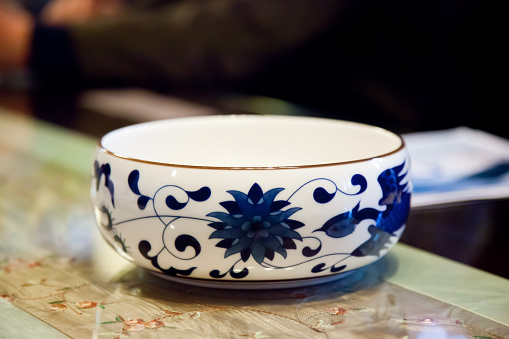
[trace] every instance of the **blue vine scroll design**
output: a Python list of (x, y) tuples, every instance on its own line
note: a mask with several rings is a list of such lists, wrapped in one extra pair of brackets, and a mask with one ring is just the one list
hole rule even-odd
[[(258, 183), (254, 182), (246, 193), (235, 190), (226, 191), (233, 199), (218, 203), (225, 210), (208, 212), (205, 217), (181, 215), (177, 212), (182, 210), (192, 201), (200, 203), (208, 200), (212, 194), (211, 188), (205, 186), (195, 190), (188, 190), (175, 185), (165, 185), (156, 190), (152, 196), (139, 189), (140, 174), (138, 170), (131, 171), (127, 180), (130, 191), (138, 197), (136, 203), (139, 210), (153, 209), (154, 214), (117, 222), (113, 218), (112, 213), (106, 206), (97, 209), (106, 216), (102, 227), (113, 234), (114, 238), (125, 252), (129, 251), (117, 228), (122, 224), (144, 219), (157, 218), (164, 226), (162, 237), (162, 247), (156, 254), (149, 254), (153, 249), (153, 245), (147, 240), (141, 240), (137, 247), (139, 253), (161, 272), (173, 276), (189, 276), (198, 268), (195, 266), (179, 269), (172, 266), (166, 269), (160, 266), (158, 259), (161, 254), (167, 253), (179, 260), (193, 260), (202, 253), (202, 246), (196, 238), (184, 232), (172, 240), (175, 253), (165, 241), (165, 231), (173, 232), (169, 225), (180, 219), (187, 219), (205, 223), (213, 229), (208, 239), (216, 241), (215, 247), (224, 249), (224, 257), (238, 258), (230, 268), (222, 271), (217, 269), (210, 270), (209, 277), (216, 279), (224, 278), (228, 275), (234, 279), (243, 279), (249, 275), (249, 269), (243, 264), (251, 259), (263, 268), (285, 269), (311, 263), (311, 272), (316, 274), (328, 271), (335, 273), (345, 270), (347, 266), (344, 261), (351, 257), (380, 256), (383, 250), (390, 247), (391, 240), (405, 224), (408, 216), (411, 191), (405, 163), (384, 171), (376, 178), (383, 194), (378, 203), (380, 210), (375, 208), (361, 208), (361, 199), (351, 210), (337, 214), (329, 219), (320, 226), (304, 224), (298, 217), (301, 207), (294, 205), (293, 198), (300, 194), (308, 194), (304, 188), (318, 184), (311, 195), (316, 203), (323, 205), (331, 203), (337, 195), (353, 197), (360, 196), (368, 189), (368, 183), (365, 177), (359, 174), (352, 175), (351, 181), (351, 189), (341, 190), (334, 181), (327, 178), (316, 178), (303, 184), (290, 194), (286, 200), (278, 198), (284, 190), (281, 186), (264, 191)], [(360, 223), (366, 220), (372, 223), (367, 226), (369, 238), (352, 251), (329, 253), (322, 253), (323, 237), (336, 238), (343, 238), (352, 234)], [(275, 265), (275, 257), (286, 259), (289, 253), (298, 250), (299, 243), (304, 260), (285, 266)], [(106, 184), (113, 200), (113, 184), (110, 179), (111, 168), (107, 165), (95, 166), (98, 181), (103, 174), (106, 178)], [(157, 208), (161, 202), (174, 213), (159, 213)], [(304, 226), (317, 227), (305, 236), (300, 233)], [(192, 255), (184, 257), (178, 253), (186, 252), (188, 248), (192, 248)], [(179, 192), (178, 197), (167, 192)], [(156, 205), (156, 198), (164, 198)], [(329, 260), (335, 257), (341, 257), (336, 260)]]
[[(95, 209), (96, 219), (98, 224), (105, 232), (109, 232), (111, 235), (116, 248), (118, 248), (127, 255), (130, 251), (129, 246), (126, 246), (125, 240), (114, 226), (113, 223), (114, 219), (112, 216), (113, 212), (108, 205), (110, 203), (103, 202), (100, 206)], [(111, 167), (109, 163), (100, 164), (98, 161), (94, 161), (92, 176), (92, 180), (95, 181), (95, 191), (98, 192), (101, 187), (101, 180), (104, 175), (104, 185), (107, 189), (110, 197), (111, 204), (111, 208), (115, 209), (115, 195), (114, 184), (110, 177), (111, 177)]]
[[(289, 218), (302, 208), (294, 207), (282, 210), (292, 204), (290, 200), (305, 187), (314, 182), (325, 181), (333, 184), (335, 188), (333, 192), (329, 192), (322, 187), (316, 188), (313, 193), (314, 200), (322, 205), (331, 201), (338, 192), (345, 195), (354, 196), (362, 194), (367, 188), (367, 181), (364, 176), (357, 174), (351, 178), (352, 185), (359, 187), (357, 191), (351, 193), (342, 191), (332, 180), (325, 178), (319, 178), (311, 180), (305, 183), (292, 193), (287, 200), (275, 200), (276, 196), (285, 188), (274, 188), (265, 193), (257, 183), (253, 184), (247, 194), (237, 191), (228, 191), (235, 201), (226, 201), (219, 203), (229, 212), (211, 212), (207, 216), (221, 220), (208, 225), (216, 229), (208, 239), (222, 239), (215, 247), (225, 248), (225, 258), (240, 253), (241, 259), (234, 264), (228, 272), (220, 273), (217, 269), (209, 273), (212, 278), (221, 278), (229, 274), (234, 278), (238, 278), (234, 273), (233, 268), (242, 261), (246, 262), (251, 256), (260, 265), (265, 268), (282, 269), (298, 266), (323, 257), (314, 258), (291, 266), (277, 266), (267, 262), (273, 260), (276, 252), (284, 258), (288, 257), (286, 250), (297, 250), (296, 240), (301, 242), (305, 239), (315, 239), (319, 244), (317, 248), (313, 249), (307, 246), (302, 250), (302, 254), (307, 257), (313, 257), (319, 254), (322, 248), (321, 240), (316, 237), (302, 237), (297, 230), (306, 225), (300, 221)], [(245, 267), (239, 276), (244, 277), (250, 272)], [(318, 269), (311, 272), (318, 273)]]
[(95, 161), (93, 165), (93, 173), (92, 175), (96, 182), (96, 191), (99, 191), (101, 181), (101, 177), (104, 175), (105, 179), (104, 181), (104, 185), (108, 190), (110, 194), (111, 200), (113, 207), (115, 206), (114, 199), (114, 184), (110, 179), (111, 171), (111, 167), (109, 163), (104, 164), (100, 165), (98, 161)]
[[(236, 200), (219, 203), (229, 212), (214, 212), (206, 215), (221, 220), (208, 225), (216, 229), (209, 238), (223, 238), (216, 246), (226, 249), (225, 258), (234, 254), (241, 253), (241, 259), (234, 266), (242, 260), (246, 262), (251, 255), (262, 267), (274, 269), (285, 269), (333, 256), (342, 256), (340, 260), (331, 265), (322, 262), (313, 266), (311, 273), (320, 273), (328, 270), (333, 274), (348, 268), (342, 262), (350, 257), (380, 256), (382, 251), (389, 247), (392, 237), (396, 236), (395, 232), (399, 230), (405, 225), (408, 215), (411, 194), (404, 162), (400, 165), (382, 172), (377, 179), (383, 193), (378, 205), (387, 207), (384, 211), (372, 208), (360, 209), (360, 202), (351, 210), (332, 217), (313, 232), (323, 232), (330, 238), (343, 238), (353, 233), (358, 225), (365, 220), (371, 220), (374, 224), (367, 226), (370, 238), (351, 252), (329, 253), (319, 256), (322, 249), (322, 240), (318, 237), (302, 237), (296, 230), (304, 226), (302, 222), (288, 218), (302, 208), (297, 207), (281, 210), (291, 204), (292, 197), (306, 186), (314, 182), (324, 181), (334, 184), (335, 190), (331, 192), (320, 186), (313, 191), (313, 198), (317, 203), (328, 204), (339, 193), (350, 196), (360, 195), (367, 190), (367, 181), (364, 176), (357, 174), (352, 177), (351, 184), (360, 188), (355, 192), (343, 192), (332, 180), (325, 178), (314, 179), (303, 184), (286, 200), (273, 200), (284, 188), (275, 188), (264, 193), (256, 182), (246, 194), (236, 191), (228, 191)], [(294, 240), (303, 241), (312, 239), (317, 242), (315, 247), (307, 246), (302, 249), (302, 255), (310, 259), (290, 266), (280, 266), (267, 262), (273, 260), (275, 252), (286, 258), (286, 249), (296, 249)], [(210, 275), (215, 278), (224, 277), (228, 272), (221, 274), (215, 269)], [(242, 277), (248, 274), (244, 268)], [(276, 220), (272, 214), (279, 216)]]
[[(369, 239), (356, 248), (350, 253), (336, 253), (346, 256), (332, 265), (328, 266), (323, 262), (313, 267), (312, 272), (316, 273), (324, 271), (328, 269), (333, 273), (346, 269), (347, 265), (340, 265), (342, 262), (350, 257), (381, 256), (381, 252), (385, 249), (389, 249), (392, 237), (396, 236), (396, 232), (403, 228), (407, 221), (410, 208), (411, 189), (407, 169), (405, 161), (401, 165), (385, 170), (378, 176), (377, 180), (382, 190), (383, 196), (378, 202), (380, 207), (384, 206), (387, 208), (382, 211), (372, 208), (368, 208), (360, 209), (360, 202), (351, 210), (337, 215), (331, 218), (320, 227), (313, 232), (323, 232), (328, 236), (332, 238), (342, 238), (352, 234), (355, 230), (358, 224), (365, 220), (371, 220), (372, 224), (368, 226), (367, 230), (370, 235)], [(311, 257), (318, 254), (319, 246), (318, 250), (305, 252), (304, 250), (302, 255)]]
[[(156, 196), (166, 188), (173, 188), (184, 193), (187, 198), (186, 201), (179, 201), (174, 195), (169, 194), (164, 198), (166, 206), (173, 211), (179, 211), (186, 207), (191, 200), (198, 202), (202, 202), (208, 200), (211, 195), (211, 191), (209, 187), (205, 186), (196, 191), (188, 191), (176, 185), (166, 185), (159, 188), (151, 197), (142, 193), (139, 188), (139, 184), (140, 174), (138, 170), (133, 170), (128, 177), (128, 184), (131, 191), (138, 196), (137, 203), (137, 207), (141, 210), (145, 210), (151, 201), (155, 215), (142, 217), (124, 221), (122, 223), (143, 219), (157, 217), (165, 226), (163, 233), (163, 246), (157, 254), (151, 255), (148, 253), (152, 250), (152, 246), (149, 241), (145, 240), (140, 241), (138, 245), (138, 250), (143, 257), (151, 262), (152, 266), (165, 274), (173, 276), (189, 276), (198, 267), (191, 267), (187, 269), (179, 269), (172, 267), (164, 270), (159, 264), (158, 257), (165, 251), (180, 260), (190, 260), (196, 258), (201, 252), (201, 246), (198, 240), (191, 235), (187, 234), (181, 234), (175, 238), (174, 245), (178, 252), (185, 252), (190, 246), (194, 251), (194, 255), (189, 258), (184, 258), (175, 253), (170, 250), (164, 240), (164, 233), (170, 224), (180, 219), (191, 219), (201, 221), (211, 221), (204, 219), (174, 215), (164, 215), (159, 213), (155, 205)], [(163, 219), (169, 218), (169, 222)]]

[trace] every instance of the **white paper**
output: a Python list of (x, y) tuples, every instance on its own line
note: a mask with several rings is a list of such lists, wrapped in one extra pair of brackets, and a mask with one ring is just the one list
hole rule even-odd
[(460, 127), (455, 129), (438, 131), (414, 133), (403, 135), (410, 153), (413, 172), (414, 193), (411, 206), (415, 207), (470, 200), (491, 199), (509, 197), (509, 171), (505, 171), (509, 166), (509, 141), (485, 132), (464, 127)]

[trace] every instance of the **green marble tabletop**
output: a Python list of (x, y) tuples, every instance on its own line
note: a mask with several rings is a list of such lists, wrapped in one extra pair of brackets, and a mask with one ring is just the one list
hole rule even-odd
[(327, 284), (308, 287), (276, 290), (232, 291), (187, 286), (163, 280), (128, 262), (116, 254), (98, 235), (89, 198), (90, 171), (97, 139), (10, 112), (0, 111), (0, 338), (123, 338), (167, 337), (178, 338), (491, 338), (509, 338), (509, 280), (452, 261), (399, 243), (385, 257), (345, 278)]

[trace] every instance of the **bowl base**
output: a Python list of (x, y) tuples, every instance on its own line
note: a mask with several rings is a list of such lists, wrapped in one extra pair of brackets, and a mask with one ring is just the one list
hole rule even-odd
[(224, 280), (220, 281), (216, 280), (196, 279), (192, 278), (171, 276), (149, 270), (150, 273), (156, 276), (170, 281), (193, 286), (209, 288), (224, 289), (247, 290), (271, 289), (295, 288), (323, 284), (347, 277), (355, 271), (349, 271), (332, 275), (313, 278), (294, 279), (288, 280), (256, 281), (238, 281)]

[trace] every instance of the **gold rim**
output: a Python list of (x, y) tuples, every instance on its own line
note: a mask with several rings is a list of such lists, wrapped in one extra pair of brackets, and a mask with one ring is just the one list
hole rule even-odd
[(379, 155), (371, 157), (348, 161), (329, 163), (305, 165), (285, 166), (280, 166), (240, 167), (231, 167), (227, 166), (223, 167), (215, 166), (188, 165), (167, 163), (133, 158), (118, 154), (108, 150), (103, 146), (101, 141), (99, 141), (98, 146), (103, 153), (107, 154), (120, 159), (146, 164), (182, 168), (197, 169), (220, 170), (277, 170), (300, 169), (322, 167), (334, 166), (365, 162), (374, 159), (386, 157), (399, 152), (405, 148), (405, 141), (399, 134), (393, 134), (398, 137), (401, 143), (399, 147), (392, 151)]

